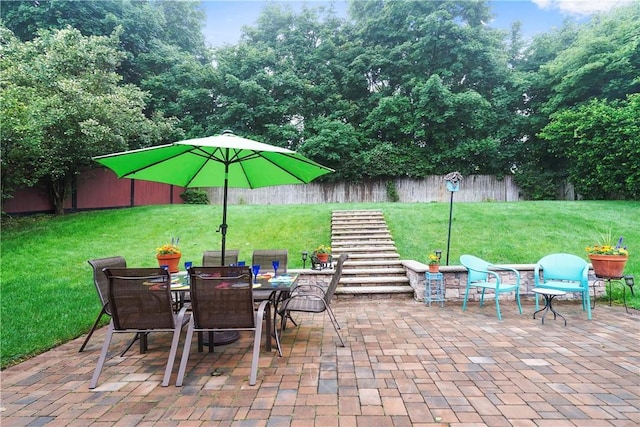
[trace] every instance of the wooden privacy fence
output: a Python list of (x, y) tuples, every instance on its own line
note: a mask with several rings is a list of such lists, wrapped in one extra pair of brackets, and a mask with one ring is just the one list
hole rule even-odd
[[(304, 185), (290, 185), (249, 190), (240, 188), (228, 189), (228, 204), (266, 205), (271, 204), (308, 204), (331, 203), (390, 202), (387, 187), (388, 180), (374, 180), (363, 183), (349, 183), (345, 182), (331, 183), (312, 183)], [(518, 187), (514, 184), (512, 175), (501, 179), (487, 175), (473, 175), (464, 178), (460, 185), (460, 190), (454, 194), (454, 200), (458, 202), (505, 201), (516, 201), (521, 200)], [(442, 176), (431, 176), (421, 180), (402, 178), (391, 180), (399, 201), (407, 203), (420, 202), (445, 202), (450, 200), (451, 193), (447, 191)], [(214, 204), (221, 204), (223, 199), (223, 190), (219, 188), (206, 188), (210, 202)]]
[[(228, 192), (228, 203), (232, 205), (243, 204), (255, 205), (386, 202), (392, 201), (389, 190), (390, 185), (400, 202), (410, 203), (419, 202), (448, 202), (452, 194), (447, 191), (442, 176), (431, 176), (421, 180), (402, 178), (390, 180), (373, 180), (361, 183), (352, 183), (344, 182), (278, 186), (256, 189), (230, 188)], [(160, 204), (182, 204), (180, 195), (185, 189), (165, 184), (117, 178), (111, 170), (98, 168), (82, 173), (75, 182), (71, 197), (65, 203), (65, 210), (71, 211), (138, 206)], [(519, 191), (511, 175), (500, 179), (494, 176), (484, 175), (472, 175), (464, 178), (460, 185), (460, 190), (454, 194), (454, 201), (459, 202), (506, 201), (520, 201)], [(45, 188), (41, 186), (19, 190), (13, 198), (3, 202), (2, 211), (8, 214), (23, 214), (54, 211)], [(206, 188), (211, 204), (223, 204), (223, 188)]]

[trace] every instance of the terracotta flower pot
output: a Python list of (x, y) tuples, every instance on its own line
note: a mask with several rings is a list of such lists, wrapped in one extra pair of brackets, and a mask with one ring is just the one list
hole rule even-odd
[(438, 273), (439, 271), (439, 264), (430, 264), (428, 265), (429, 269), (429, 272), (432, 273)]
[(179, 265), (181, 257), (181, 254), (163, 254), (165, 255), (158, 254), (156, 257), (160, 266), (165, 265), (169, 265), (169, 273), (175, 273), (179, 271)]
[(316, 256), (319, 262), (322, 263), (327, 263), (329, 259), (329, 254), (327, 253), (317, 253)]
[(588, 254), (592, 264), (594, 272), (597, 277), (618, 278), (623, 277), (624, 268), (629, 257), (625, 255), (614, 255), (592, 254)]

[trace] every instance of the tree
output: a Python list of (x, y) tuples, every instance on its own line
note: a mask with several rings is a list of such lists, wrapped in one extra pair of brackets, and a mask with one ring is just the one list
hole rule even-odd
[[(0, 70), (3, 76), (3, 93), (10, 95), (3, 104), (3, 117), (9, 117), (10, 128), (3, 129), (2, 146), (2, 172), (3, 197), (18, 184), (31, 184), (38, 178), (44, 179), (48, 185), (56, 212), (63, 213), (63, 204), (75, 176), (92, 165), (91, 156), (117, 151), (148, 146), (179, 135), (174, 132), (172, 122), (159, 116), (151, 120), (144, 117), (145, 95), (133, 85), (119, 86), (121, 77), (115, 72), (123, 55), (118, 49), (120, 29), (109, 37), (97, 36), (82, 37), (80, 31), (70, 28), (53, 31), (41, 31), (33, 41), (20, 42), (8, 29), (1, 27), (3, 54), (0, 58)], [(24, 165), (32, 165), (30, 169), (20, 169)]]
[(566, 152), (550, 145), (550, 140), (539, 137), (539, 132), (549, 124), (551, 116), (587, 103), (594, 99), (609, 100), (624, 99), (625, 95), (640, 92), (640, 82), (638, 75), (640, 68), (640, 4), (636, 3), (595, 16), (587, 24), (580, 26), (571, 21), (566, 21), (563, 26), (535, 38), (525, 52), (523, 60), (517, 64), (517, 69), (525, 75), (524, 85), (525, 105), (522, 122), (524, 142), (518, 157), (523, 160), (516, 173), (516, 181), (530, 199), (555, 198), (559, 182), (568, 178), (567, 170), (571, 167), (571, 161), (560, 153)]
[(558, 158), (565, 158), (568, 177), (582, 197), (589, 199), (623, 199), (640, 200), (640, 94), (634, 94), (621, 101), (593, 100), (586, 104), (570, 109), (564, 109), (552, 115), (550, 123), (541, 131), (540, 136), (550, 142), (552, 153)]

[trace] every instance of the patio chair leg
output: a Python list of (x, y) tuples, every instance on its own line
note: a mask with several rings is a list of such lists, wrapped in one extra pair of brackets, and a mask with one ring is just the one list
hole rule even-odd
[(177, 353), (180, 336), (183, 325), (183, 321), (186, 310), (186, 307), (182, 307), (175, 321), (175, 328), (173, 333), (173, 337), (169, 355), (163, 379), (162, 386), (165, 387), (169, 385), (170, 378), (175, 360), (176, 354)]
[[(190, 351), (191, 344), (195, 326), (193, 317), (191, 317), (189, 321), (187, 332), (184, 344), (183, 353), (181, 359), (178, 373), (176, 383), (178, 387), (182, 386)], [(199, 331), (198, 334), (202, 334)]]
[(104, 307), (103, 307), (92, 327), (88, 335), (85, 339), (82, 345), (79, 350), (79, 352), (82, 352), (92, 336), (96, 329), (104, 313), (105, 315), (106, 313)]
[(139, 338), (140, 333), (136, 333), (132, 339), (130, 341), (126, 348), (121, 352), (120, 357), (123, 357), (126, 353), (133, 345)]
[(262, 334), (262, 323), (264, 318), (265, 308), (269, 303), (269, 301), (263, 301), (260, 306), (256, 315), (255, 327), (254, 336), (254, 342), (252, 358), (252, 362), (249, 381), (249, 385), (255, 385), (257, 380), (257, 372), (259, 361), (260, 345)]
[(326, 310), (328, 314), (335, 331), (338, 336), (339, 339), (342, 347), (345, 347), (345, 344), (341, 335), (339, 331), (340, 327), (331, 308), (328, 306), (326, 306)]
[(469, 291), (469, 287), (466, 288), (464, 299), (463, 302), (462, 310), (465, 311), (466, 309), (468, 298)]
[(101, 353), (99, 357), (98, 362), (90, 383), (89, 389), (94, 389), (96, 386), (107, 355), (108, 349), (113, 336), (114, 330), (113, 321), (111, 321), (108, 327)]

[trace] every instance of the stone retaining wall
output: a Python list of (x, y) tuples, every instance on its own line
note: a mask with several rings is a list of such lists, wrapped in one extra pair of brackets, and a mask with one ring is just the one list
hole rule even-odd
[[(443, 275), (445, 284), (445, 297), (447, 301), (463, 301), (466, 288), (467, 276), (467, 271), (464, 267), (457, 265), (452, 266), (440, 266), (440, 271)], [(404, 267), (410, 280), (410, 284), (414, 290), (414, 298), (418, 301), (424, 301), (425, 274), (428, 270), (428, 265), (412, 260), (407, 261), (402, 261)], [(504, 264), (499, 266), (509, 267), (519, 271), (521, 284), (520, 289), (520, 295), (521, 299), (533, 298), (535, 294), (531, 290), (534, 286), (534, 272), (535, 264)], [(599, 297), (605, 294), (604, 281), (595, 281), (595, 277), (591, 268), (589, 274), (589, 286), (593, 289), (595, 283), (595, 294)], [(509, 283), (512, 283), (515, 275), (508, 271), (498, 271), (500, 277)], [(479, 301), (482, 292), (475, 288), (470, 290), (469, 297), (469, 301)], [(505, 293), (499, 296), (502, 299), (515, 299), (515, 293)], [(581, 298), (579, 294), (575, 293), (568, 293), (564, 298)], [(593, 297), (593, 290), (590, 296)]]

